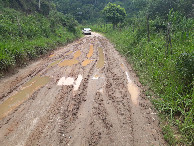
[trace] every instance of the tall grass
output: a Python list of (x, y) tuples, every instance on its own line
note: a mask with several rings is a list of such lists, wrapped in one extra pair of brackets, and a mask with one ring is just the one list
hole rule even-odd
[(4, 72), (8, 70), (14, 66), (23, 64), (27, 61), (35, 58), (41, 55), (46, 53), (50, 50), (54, 49), (57, 45), (61, 45), (66, 44), (72, 41), (81, 36), (81, 31), (77, 28), (70, 24), (71, 26), (71, 30), (64, 23), (65, 20), (60, 18), (60, 14), (56, 12), (51, 12), (49, 16), (47, 17), (37, 13), (35, 14), (26, 15), (22, 13), (12, 9), (7, 8), (5, 9), (1, 9), (0, 14), (0, 73)]
[[(148, 97), (152, 97), (153, 103), (159, 112), (160, 113), (165, 116), (172, 125), (178, 128), (182, 136), (180, 138), (174, 134), (173, 136), (176, 141), (173, 141), (172, 135), (170, 137), (168, 132), (166, 137), (164, 138), (172, 145), (180, 144), (193, 145), (194, 143), (194, 98), (193, 81), (194, 67), (193, 34), (192, 26), (193, 24), (193, 20), (184, 20), (187, 26), (185, 31), (179, 30), (174, 31), (172, 35), (172, 45), (173, 43), (172, 52), (172, 56), (170, 53), (166, 54), (166, 38), (164, 33), (155, 33), (153, 28), (151, 31), (151, 37), (150, 42), (147, 41), (146, 28), (129, 26), (124, 28), (118, 29), (113, 30), (110, 25), (104, 27), (104, 25), (98, 26), (91, 26), (94, 31), (97, 31), (105, 34), (105, 36), (111, 40), (115, 44), (118, 51), (126, 56), (130, 63), (132, 63), (134, 68), (139, 76), (141, 83), (146, 86), (149, 87), (149, 91), (147, 93)], [(164, 129), (164, 133), (168, 131), (165, 127)]]

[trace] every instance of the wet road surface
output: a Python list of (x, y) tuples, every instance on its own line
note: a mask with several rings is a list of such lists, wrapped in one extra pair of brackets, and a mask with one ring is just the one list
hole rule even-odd
[(15, 146), (48, 145), (59, 146), (57, 145), (82, 146), (94, 145), (107, 146), (134, 146), (166, 145), (163, 139), (157, 118), (157, 116), (151, 108), (150, 102), (144, 98), (141, 93), (141, 85), (130, 66), (122, 56), (115, 50), (113, 45), (104, 37), (94, 32), (91, 36), (86, 36), (75, 42), (64, 47), (54, 52), (48, 57), (42, 59), (30, 65), (12, 77), (1, 80), (0, 85), (0, 146)]

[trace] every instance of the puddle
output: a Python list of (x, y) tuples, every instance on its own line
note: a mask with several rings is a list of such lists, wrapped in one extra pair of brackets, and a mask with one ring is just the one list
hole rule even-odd
[(92, 62), (94, 60), (87, 60), (89, 59), (86, 60), (82, 62), (82, 66), (86, 66)]
[(125, 67), (123, 63), (120, 64), (122, 69), (125, 70)]
[(132, 81), (129, 76), (128, 72), (125, 72), (127, 77), (128, 83), (132, 83)]
[(137, 105), (138, 103), (139, 90), (137, 86), (138, 85), (136, 85), (133, 83), (128, 83), (128, 90), (131, 96), (131, 99), (134, 104)]
[(104, 56), (103, 49), (101, 48), (98, 49), (99, 55), (99, 59), (97, 63), (97, 68), (102, 68), (104, 65)]
[(43, 77), (37, 76), (33, 78), (23, 86), (21, 90), (14, 95), (10, 97), (6, 100), (0, 105), (0, 119), (4, 118), (6, 116), (17, 107), (23, 103), (25, 101), (36, 91), (47, 84), (50, 80), (49, 77)]
[(94, 75), (94, 77), (92, 79), (96, 80), (99, 79), (99, 75)]
[(81, 56), (81, 51), (79, 50), (75, 52), (74, 55), (74, 59), (79, 58), (77, 57)]
[(59, 81), (57, 85), (61, 86), (64, 85), (73, 85), (74, 81), (74, 79), (70, 77), (67, 78), (63, 77), (59, 80)]
[(64, 56), (69, 55), (73, 52), (71, 51), (69, 51), (69, 52), (65, 54), (66, 55)]
[(57, 85), (61, 86), (65, 85), (69, 86), (67, 85), (73, 85), (74, 87), (74, 91), (78, 90), (79, 87), (83, 78), (82, 75), (78, 75), (78, 77), (76, 81), (75, 82), (74, 78), (70, 77), (66, 78), (67, 77), (62, 77), (59, 81)]
[(55, 61), (48, 66), (48, 68), (52, 67), (58, 64), (61, 60), (57, 60)]
[[(74, 59), (69, 60), (65, 60), (59, 64), (60, 67), (71, 66), (79, 63), (79, 61), (75, 59), (77, 58), (81, 55), (81, 51), (79, 49), (76, 53), (75, 51), (74, 58)], [(71, 51), (67, 53), (66, 52), (65, 56), (68, 55), (69, 55), (73, 52)]]
[(93, 54), (93, 50), (94, 52), (93, 45), (91, 43), (89, 53), (87, 54), (88, 60)]
[(88, 60), (87, 58), (86, 60), (82, 62), (82, 66), (86, 66), (92, 62), (94, 60), (89, 60), (89, 59), (93, 54), (93, 45), (91, 43), (89, 53), (87, 55)]
[(60, 67), (71, 66), (79, 63), (79, 61), (74, 59), (70, 60), (65, 60), (59, 64)]
[(104, 92), (102, 88), (97, 91), (103, 94), (103, 92)]
[(83, 78), (82, 75), (78, 75), (78, 77), (76, 81), (75, 82), (74, 87), (74, 91), (78, 90), (79, 87)]
[(53, 54), (48, 57), (51, 58), (55, 56), (55, 54)]
[(128, 90), (131, 96), (131, 101), (132, 99), (133, 104), (137, 105), (138, 102), (139, 90), (136, 84), (134, 84), (130, 78), (129, 74), (127, 73), (129, 72), (125, 72), (127, 77), (128, 83), (127, 87), (128, 85)]

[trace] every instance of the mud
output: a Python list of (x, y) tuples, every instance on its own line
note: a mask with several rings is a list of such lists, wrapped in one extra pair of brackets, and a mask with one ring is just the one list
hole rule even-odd
[(43, 77), (37, 76), (35, 77), (24, 85), (25, 86), (22, 86), (21, 90), (14, 95), (10, 97), (6, 100), (0, 105), (0, 119), (1, 119), (6, 116), (11, 112), (25, 101), (37, 90), (48, 83), (50, 79), (48, 78), (50, 77)]
[(86, 60), (82, 62), (82, 66), (86, 66), (92, 62), (92, 60), (87, 60), (89, 59)]
[(48, 66), (48, 68), (53, 67), (58, 64), (58, 63), (62, 61), (63, 60), (57, 60), (55, 61)]
[(103, 67), (104, 65), (104, 56), (103, 49), (102, 48), (98, 48), (99, 56), (99, 58), (96, 66), (97, 66), (98, 69)]
[(0, 91), (0, 145), (13, 146), (11, 145), (29, 146), (37, 145), (86, 146), (90, 145), (93, 146), (97, 145), (102, 146), (127, 146), (136, 145), (134, 146), (166, 145), (158, 125), (157, 114), (153, 114), (152, 106), (150, 102), (144, 98), (141, 92), (141, 85), (131, 67), (121, 55), (115, 50), (113, 45), (104, 37), (94, 32), (92, 35), (83, 37), (79, 40), (56, 51), (51, 55), (43, 59), (31, 66), (21, 71), (13, 77), (0, 81), (0, 85), (3, 85)]
[(91, 56), (92, 57), (94, 49), (93, 50), (93, 45), (91, 43), (89, 53), (87, 54), (88, 60)]

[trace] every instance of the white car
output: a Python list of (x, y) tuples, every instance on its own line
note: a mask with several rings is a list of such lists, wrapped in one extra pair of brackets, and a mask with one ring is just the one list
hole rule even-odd
[(89, 28), (85, 28), (82, 30), (83, 34), (87, 34), (91, 35), (91, 29)]

